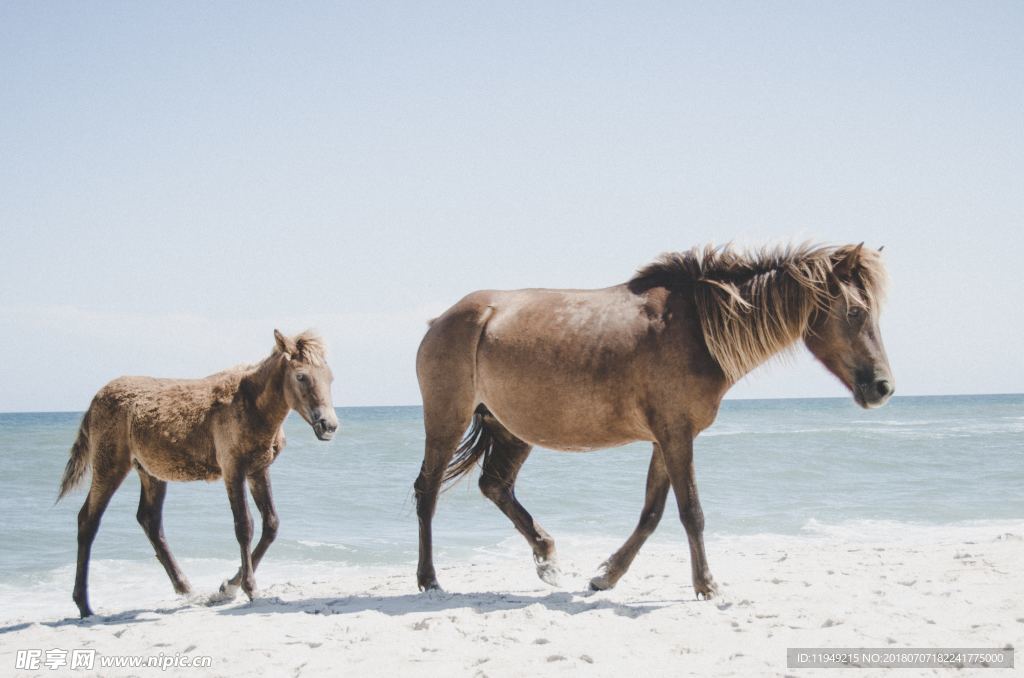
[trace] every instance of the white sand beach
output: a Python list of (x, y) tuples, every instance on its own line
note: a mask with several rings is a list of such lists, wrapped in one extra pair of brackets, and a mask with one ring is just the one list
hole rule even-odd
[[(186, 655), (211, 657), (211, 668), (189, 670), (195, 675), (242, 676), (400, 675), (404, 676), (641, 675), (806, 675), (815, 671), (786, 669), (786, 647), (1020, 647), (1024, 638), (1024, 523), (915, 528), (898, 540), (890, 529), (882, 542), (866, 530), (817, 536), (718, 537), (708, 540), (708, 554), (722, 593), (712, 602), (693, 599), (684, 542), (649, 544), (615, 590), (591, 594), (585, 588), (605, 545), (577, 544), (562, 549), (562, 586), (553, 589), (536, 579), (528, 556), (479, 559), (460, 563), (439, 561), (443, 594), (417, 594), (412, 568), (335, 568), (294, 576), (269, 566), (260, 572), (260, 597), (211, 606), (163, 595), (168, 583), (154, 563), (150, 587), (118, 593), (139, 598), (131, 609), (111, 610), (108, 601), (117, 587), (108, 568), (96, 568), (93, 595), (98, 616), (85, 622), (61, 615), (73, 612), (71, 601), (41, 617), (20, 616), (4, 619), (0, 633), (0, 666), (6, 675), (16, 664), (18, 649), (88, 648), (100, 655)], [(159, 675), (160, 668), (98, 669), (96, 675)], [(898, 675), (949, 675), (949, 669), (902, 671)], [(18, 674), (47, 676), (59, 673), (44, 667)], [(857, 676), (887, 672), (864, 669)]]

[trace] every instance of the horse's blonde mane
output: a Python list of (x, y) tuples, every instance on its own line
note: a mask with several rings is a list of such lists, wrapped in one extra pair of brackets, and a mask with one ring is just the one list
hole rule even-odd
[(838, 294), (852, 305), (872, 307), (881, 302), (885, 287), (885, 270), (878, 252), (858, 245), (826, 246), (806, 243), (794, 246), (768, 247), (742, 252), (729, 245), (697, 247), (685, 252), (667, 253), (637, 272), (630, 282), (631, 288), (640, 290), (660, 287), (691, 290), (707, 347), (731, 382), (737, 381), (761, 363), (790, 348), (807, 332), (809, 323), (815, 310), (826, 310)]

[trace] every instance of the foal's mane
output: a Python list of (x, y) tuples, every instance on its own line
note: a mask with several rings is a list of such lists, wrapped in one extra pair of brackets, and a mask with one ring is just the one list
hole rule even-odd
[(857, 245), (829, 246), (806, 243), (799, 245), (764, 247), (749, 251), (738, 251), (730, 245), (696, 247), (684, 252), (667, 253), (638, 271), (628, 284), (633, 291), (641, 291), (658, 287), (692, 292), (707, 346), (727, 377), (734, 382), (771, 357), (789, 348), (805, 334), (815, 311), (825, 311), (836, 296), (841, 296), (852, 306), (873, 307), (882, 300), (886, 279), (884, 267), (877, 251)]
[[(292, 358), (318, 368), (326, 364), (326, 345), (321, 336), (312, 330), (307, 330), (293, 337), (284, 339), (287, 343), (286, 348)], [(272, 356), (282, 352), (280, 347), (275, 346)]]

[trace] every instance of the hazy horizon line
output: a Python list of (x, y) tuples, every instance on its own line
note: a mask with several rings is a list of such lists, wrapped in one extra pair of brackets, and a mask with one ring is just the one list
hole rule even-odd
[[(973, 393), (918, 394), (893, 395), (892, 399), (927, 398), (945, 398), (991, 396), (1024, 396), (1024, 392), (975, 392)], [(746, 402), (769, 401), (831, 400), (846, 400), (851, 396), (808, 396), (757, 398), (753, 397), (725, 397), (722, 401), (741, 401)], [(351, 405), (335, 406), (334, 410), (382, 408), (422, 408), (422, 404), (379, 404), (377, 405)], [(78, 414), (87, 411), (83, 410), (28, 410), (12, 411), (8, 410), (0, 411), (0, 415), (25, 414)]]

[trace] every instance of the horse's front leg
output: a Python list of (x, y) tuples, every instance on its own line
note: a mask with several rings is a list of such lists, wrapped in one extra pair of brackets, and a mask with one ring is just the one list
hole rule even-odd
[(697, 491), (693, 461), (693, 435), (687, 430), (667, 434), (664, 440), (659, 439), (658, 446), (662, 452), (662, 458), (677, 500), (681, 520), (687, 533), (691, 559), (691, 571), (694, 590), (698, 598), (710, 599), (718, 593), (717, 586), (713, 579), (707, 562), (703, 538), (704, 518)]
[[(255, 503), (262, 517), (262, 527), (260, 539), (252, 553), (252, 568), (254, 572), (267, 550), (276, 537), (279, 524), (279, 519), (274, 507), (269, 475), (269, 466), (249, 476), (249, 487)], [(242, 577), (242, 568), (238, 572), (226, 585), (238, 587)]]
[[(255, 585), (253, 561), (250, 548), (253, 532), (253, 523), (248, 508), (245, 488), (246, 476), (244, 470), (236, 466), (224, 470), (224, 479), (234, 519), (235, 533), (240, 548), (241, 562), (239, 582), (242, 589), (251, 600), (255, 592)], [(231, 595), (236, 589), (230, 581), (224, 583), (221, 588), (222, 592)]]
[(653, 533), (661, 519), (666, 503), (670, 482), (663, 461), (662, 454), (656, 443), (653, 450), (647, 478), (645, 500), (639, 521), (634, 531), (621, 548), (603, 563), (597, 576), (591, 579), (589, 587), (593, 590), (606, 590), (614, 587), (620, 578), (626, 573), (638, 552), (649, 536)]

